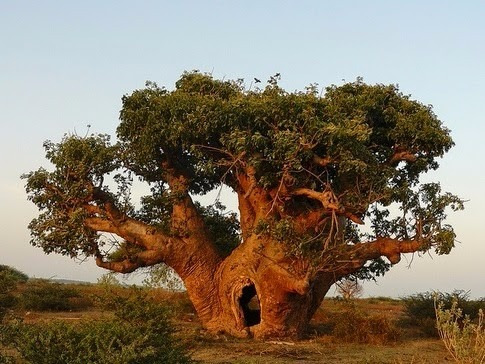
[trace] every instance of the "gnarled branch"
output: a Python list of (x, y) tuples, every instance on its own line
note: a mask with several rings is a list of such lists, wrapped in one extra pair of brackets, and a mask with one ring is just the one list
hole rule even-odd
[(399, 162), (404, 161), (411, 163), (415, 162), (417, 160), (417, 156), (413, 152), (402, 147), (398, 147), (400, 146), (394, 148), (394, 152), (389, 158), (387, 163), (392, 166), (396, 166)]
[(291, 194), (303, 196), (320, 201), (322, 205), (325, 209), (333, 211), (339, 215), (344, 216), (348, 218), (352, 221), (358, 224), (363, 224), (363, 221), (359, 217), (352, 213), (346, 210), (340, 203), (335, 195), (331, 189), (327, 189), (323, 192), (319, 192), (308, 188), (299, 188), (292, 191)]
[(384, 256), (393, 264), (397, 264), (400, 260), (403, 253), (413, 253), (421, 250), (427, 247), (427, 242), (419, 239), (412, 239), (402, 240), (386, 237), (382, 237), (370, 242), (340, 246), (327, 251), (322, 258), (323, 266), (326, 268), (321, 271), (333, 271), (337, 276), (341, 277), (354, 272), (364, 266), (367, 261), (377, 259)]
[(141, 267), (150, 266), (159, 263), (163, 262), (163, 256), (160, 252), (153, 250), (148, 250), (140, 252), (128, 258), (121, 261), (105, 261), (103, 256), (98, 250), (96, 253), (96, 262), (97, 266), (114, 271), (120, 273), (130, 273)]
[(298, 196), (304, 196), (320, 201), (325, 209), (333, 210), (337, 211), (341, 209), (340, 203), (335, 195), (331, 189), (328, 189), (323, 192), (319, 192), (312, 189), (306, 188), (297, 188), (290, 193)]

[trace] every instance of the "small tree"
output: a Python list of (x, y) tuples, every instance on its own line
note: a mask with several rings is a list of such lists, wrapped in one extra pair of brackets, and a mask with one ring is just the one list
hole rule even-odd
[(51, 282), (43, 279), (37, 279), (30, 282), (26, 286), (22, 291), (21, 296), (21, 304), (25, 309), (41, 311), (68, 311), (76, 308), (73, 304), (72, 300), (80, 297), (80, 293), (77, 289), (58, 283)]
[[(172, 92), (148, 82), (146, 87), (123, 97), (116, 143), (112, 144), (107, 135), (67, 136), (59, 143), (45, 142), (46, 157), (55, 166), (51, 172), (43, 168), (25, 175), (27, 195), (42, 211), (30, 224), (33, 245), (41, 247), (47, 253), (58, 253), (70, 256), (94, 256), (98, 266), (117, 272), (126, 273), (165, 262), (180, 276), (204, 326), (214, 332), (224, 331), (237, 336), (255, 335), (259, 337), (301, 334), (332, 285), (341, 278), (353, 275), (361, 279), (383, 273), (401, 260), (401, 254), (434, 250), (439, 254), (448, 254), (454, 245), (455, 232), (445, 221), (447, 208), (458, 210), (464, 207), (462, 201), (451, 193), (443, 193), (438, 183), (420, 183), (420, 175), (438, 167), (438, 159), (454, 145), (449, 133), (429, 106), (413, 100), (393, 85), (367, 85), (362, 80), (328, 88), (322, 97), (314, 85), (301, 92), (287, 92), (278, 85), (279, 75), (272, 76), (264, 89), (245, 89), (242, 81), (215, 80), (209, 75), (193, 72), (183, 74)], [(204, 207), (194, 201), (194, 197), (224, 186), (231, 188), (238, 203), (239, 215), (228, 213), (219, 205)], [(137, 210), (129, 192), (135, 177), (148, 185), (152, 192), (143, 198)], [(124, 242), (115, 242), (116, 249), (100, 237), (103, 232), (118, 235)], [(257, 298), (260, 304), (257, 311), (248, 304)], [(359, 229), (365, 220), (370, 227), (365, 232)], [(106, 181), (109, 174), (118, 188)]]
[(103, 287), (107, 288), (115, 286), (119, 286), (121, 285), (119, 280), (117, 279), (116, 274), (115, 272), (109, 272), (102, 275), (102, 276), (97, 279), (97, 284)]
[(26, 283), (29, 278), (26, 274), (12, 267), (5, 265), (0, 265), (0, 275), (1, 279), (8, 280), (6, 279), (19, 283)]
[(363, 292), (363, 288), (361, 284), (359, 284), (358, 279), (347, 278), (337, 282), (336, 281), (337, 290), (341, 297), (346, 300), (349, 300), (357, 298), (361, 296)]

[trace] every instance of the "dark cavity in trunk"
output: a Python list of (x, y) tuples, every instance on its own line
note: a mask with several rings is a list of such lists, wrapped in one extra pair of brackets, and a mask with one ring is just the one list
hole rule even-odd
[(246, 286), (242, 288), (242, 295), (239, 300), (239, 303), (243, 312), (246, 327), (254, 326), (261, 322), (261, 312), (260, 305), (256, 290), (254, 284)]

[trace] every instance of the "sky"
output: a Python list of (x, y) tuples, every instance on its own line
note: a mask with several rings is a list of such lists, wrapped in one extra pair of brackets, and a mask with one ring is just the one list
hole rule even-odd
[[(322, 87), (363, 77), (366, 83), (398, 84), (402, 92), (426, 104), (432, 104), (437, 115), (452, 132), (456, 145), (440, 162), (440, 169), (423, 177), (427, 181), (440, 181), (444, 189), (468, 200), (465, 211), (452, 214), (448, 220), (455, 228), (459, 242), (449, 256), (406, 257), (385, 276), (364, 285), (364, 295), (398, 297), (428, 290), (450, 291), (454, 289), (470, 290), (472, 297), (485, 297), (485, 236), (482, 232), (485, 177), (485, 112), (485, 2), (471, 0), (462, 2), (446, 0), (370, 1), (208, 1), (48, 1), (1, 0), (0, 5), (0, 170), (0, 263), (16, 267), (31, 276), (94, 281), (106, 271), (96, 267), (93, 261), (81, 263), (62, 256), (48, 255), (29, 244), (28, 222), (37, 215), (36, 207), (27, 200), (21, 175), (47, 165), (42, 145), (45, 140), (59, 141), (65, 133), (86, 133), (88, 123), (92, 132), (115, 135), (122, 95), (143, 87), (147, 79), (171, 89), (184, 70), (199, 70), (212, 73), (216, 78), (251, 80), (255, 77), (265, 80), (277, 72), (282, 74), (281, 86), (290, 91), (300, 90), (311, 83), (318, 83)], [(225, 204), (235, 209), (235, 204), (228, 200)]]

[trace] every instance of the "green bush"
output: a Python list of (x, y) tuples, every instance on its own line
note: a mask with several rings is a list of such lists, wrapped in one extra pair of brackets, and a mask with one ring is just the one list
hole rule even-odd
[(147, 277), (143, 280), (143, 284), (147, 287), (152, 289), (163, 288), (169, 291), (179, 291), (183, 290), (184, 286), (183, 282), (181, 279), (173, 269), (165, 264), (161, 263), (153, 266), (148, 270)]
[[(1, 319), (8, 309), (13, 307), (15, 306), (17, 302), (17, 298), (10, 292), (5, 292), (7, 293), (0, 293), (0, 319)], [(1, 280), (0, 282), (0, 286), (2, 284)]]
[(26, 282), (28, 280), (28, 276), (24, 273), (16, 269), (9, 266), (4, 265), (0, 265), (0, 277), (10, 277), (10, 279), (18, 283), (22, 282)]
[(485, 309), (485, 299), (473, 300), (469, 300), (469, 292), (461, 290), (455, 290), (450, 293), (443, 293), (430, 291), (409, 296), (403, 299), (407, 318), (403, 322), (413, 326), (419, 327), (422, 333), (428, 336), (438, 337), (438, 332), (436, 328), (435, 303), (435, 298), (442, 303), (444, 309), (450, 309), (454, 302), (461, 308), (464, 315), (468, 315), (472, 320), (476, 319), (480, 308)]
[(28, 276), (21, 272), (15, 269), (5, 265), (0, 265), (0, 321), (4, 316), (9, 308), (11, 308), (16, 305), (17, 299), (13, 293), (16, 289), (18, 284), (26, 282), (28, 280)]
[(69, 311), (78, 309), (76, 303), (76, 299), (80, 297), (79, 291), (75, 289), (59, 283), (54, 283), (43, 280), (36, 280), (26, 284), (20, 298), (20, 302), (24, 309), (39, 311)]
[(173, 337), (173, 329), (169, 322), (165, 308), (150, 301), (140, 292), (136, 292), (126, 298), (117, 296), (110, 299), (106, 304), (111, 304), (114, 309), (115, 317), (110, 320), (77, 323), (73, 324), (57, 321), (41, 324), (26, 324), (19, 321), (9, 323), (4, 330), (3, 343), (17, 350), (21, 358), (28, 363), (37, 364), (102, 364), (124, 364), (191, 363), (190, 358), (185, 350), (176, 343)]
[(381, 315), (369, 315), (357, 308), (351, 303), (347, 303), (342, 311), (338, 312), (334, 318), (332, 334), (333, 333), (334, 337), (346, 342), (350, 342), (372, 344), (385, 344), (397, 341), (400, 336), (399, 331), (388, 317)]
[(116, 274), (118, 274), (114, 272), (104, 273), (101, 277), (100, 276), (97, 280), (97, 284), (106, 289), (114, 287), (118, 287), (122, 285), (121, 284), (119, 280), (117, 279)]

